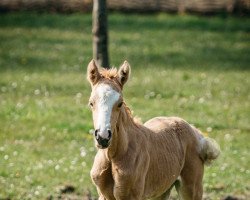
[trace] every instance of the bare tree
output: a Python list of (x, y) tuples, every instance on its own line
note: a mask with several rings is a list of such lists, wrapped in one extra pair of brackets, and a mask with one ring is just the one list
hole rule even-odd
[(98, 62), (99, 66), (106, 67), (104, 68), (109, 68), (108, 46), (108, 32), (107, 15), (106, 0), (93, 0), (93, 27), (92, 31), (93, 35), (93, 55), (94, 59)]

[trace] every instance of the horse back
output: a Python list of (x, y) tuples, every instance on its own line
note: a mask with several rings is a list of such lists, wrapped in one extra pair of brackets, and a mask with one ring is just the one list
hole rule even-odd
[[(182, 158), (184, 158), (187, 151), (193, 151), (194, 154), (198, 149), (199, 145), (199, 137), (203, 137), (199, 134), (197, 134), (197, 129), (184, 120), (178, 117), (155, 117), (146, 122), (145, 122), (144, 126), (149, 129), (151, 130), (149, 136), (152, 145), (157, 146), (155, 147), (161, 146), (165, 146), (167, 152), (171, 154), (171, 151), (173, 154), (173, 151), (178, 151), (178, 155)], [(164, 153), (163, 149), (161, 148), (160, 147), (159, 151)]]
[(156, 117), (151, 119), (144, 123), (144, 126), (148, 128), (154, 132), (155, 133), (161, 133), (162, 131), (166, 131), (165, 132), (169, 129), (173, 130), (173, 128), (175, 128), (178, 122), (178, 124), (188, 123), (182, 119), (178, 117), (167, 117), (159, 116), (161, 117)]

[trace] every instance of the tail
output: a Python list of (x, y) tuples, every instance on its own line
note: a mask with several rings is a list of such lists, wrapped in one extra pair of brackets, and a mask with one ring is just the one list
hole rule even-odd
[(220, 152), (220, 147), (217, 142), (213, 139), (208, 137), (203, 137), (200, 141), (200, 147), (201, 145), (200, 152), (200, 156), (204, 163), (208, 165), (219, 156), (221, 151)]
[(196, 137), (198, 138), (199, 142), (199, 154), (201, 159), (203, 160), (204, 164), (208, 165), (212, 163), (213, 160), (217, 159), (221, 152), (219, 144), (213, 139), (208, 137), (204, 137), (201, 132), (197, 129), (193, 127), (195, 131)]

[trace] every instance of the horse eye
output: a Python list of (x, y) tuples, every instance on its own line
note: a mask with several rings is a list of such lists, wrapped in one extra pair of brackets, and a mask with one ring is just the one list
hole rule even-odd
[(89, 102), (89, 106), (92, 107), (93, 107), (93, 103), (91, 102)]
[(119, 108), (122, 106), (123, 102), (120, 102), (118, 105)]

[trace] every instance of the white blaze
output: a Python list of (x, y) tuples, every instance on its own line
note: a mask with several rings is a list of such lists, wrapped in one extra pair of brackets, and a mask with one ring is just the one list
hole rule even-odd
[(106, 84), (102, 84), (98, 86), (96, 90), (99, 100), (97, 105), (98, 111), (97, 124), (97, 128), (100, 130), (99, 135), (103, 138), (107, 138), (109, 137), (108, 130), (109, 128), (111, 131), (111, 123), (110, 125), (111, 119), (111, 115), (114, 104), (117, 102), (120, 96), (121, 95), (110, 86)]

